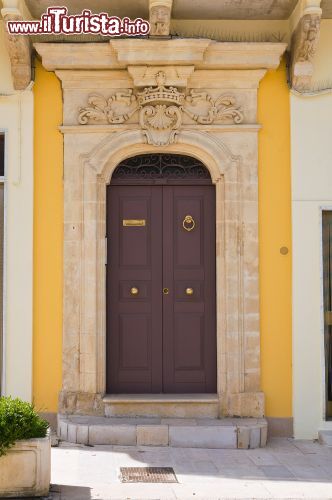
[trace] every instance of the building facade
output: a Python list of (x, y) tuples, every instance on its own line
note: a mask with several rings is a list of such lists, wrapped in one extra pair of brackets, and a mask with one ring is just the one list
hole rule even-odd
[[(276, 2), (273, 9), (244, 1), (238, 6), (208, 4), (206, 12), (191, 10), (187, 2), (148, 2), (140, 8), (114, 1), (108, 8), (114, 15), (151, 19), (151, 37), (109, 39), (8, 36), (4, 23), (12, 18), (38, 19), (42, 12), (37, 1), (3, 2), (2, 20), (0, 121), (5, 143), (4, 317), (2, 393), (29, 399), (54, 422), (55, 414), (196, 416), (218, 418), (231, 416), (268, 418), (270, 434), (312, 438), (329, 425), (329, 313), (330, 309), (329, 226), (331, 204), (329, 86), (332, 63), (328, 49), (331, 8), (328, 1)], [(67, 1), (69, 12), (76, 13)]]

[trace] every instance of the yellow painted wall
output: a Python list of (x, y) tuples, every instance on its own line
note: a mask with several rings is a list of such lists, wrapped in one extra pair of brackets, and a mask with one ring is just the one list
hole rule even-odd
[(57, 411), (57, 404), (58, 394), (61, 387), (62, 298), (63, 194), (62, 171), (62, 160), (63, 146), (62, 135), (57, 128), (62, 122), (62, 99), (60, 83), (54, 73), (46, 72), (36, 60), (36, 76), (34, 88), (35, 109), (34, 126), (34, 294), (33, 319), (34, 331), (33, 354), (33, 399), (38, 410), (52, 412)]
[[(258, 122), (263, 125), (259, 137), (259, 221), (260, 253), (260, 287), (262, 388), (266, 396), (266, 415), (273, 417), (288, 417), (292, 415), (292, 307), (291, 284), (291, 182), (290, 159), (290, 115), (289, 92), (286, 82), (285, 65), (284, 63), (275, 71), (269, 71), (262, 81), (259, 89), (258, 110)], [(280, 248), (286, 246), (290, 252), (286, 255), (280, 254)]]
[[(262, 388), (266, 395), (266, 415), (276, 417), (287, 417), (292, 415), (291, 402), (291, 255), (283, 256), (278, 250), (283, 246), (290, 248), (291, 232), (289, 103), (289, 92), (286, 84), (285, 65), (278, 70), (268, 72), (260, 85), (258, 121), (263, 125), (259, 142), (259, 191), (260, 245), (262, 360)], [(48, 73), (37, 63), (34, 92), (35, 96), (35, 222), (34, 245), (34, 399), (37, 407), (47, 411), (56, 411), (58, 393), (61, 386), (62, 275), (62, 229), (63, 207), (62, 176), (62, 138), (56, 127), (61, 123), (62, 103), (60, 83), (53, 73)]]

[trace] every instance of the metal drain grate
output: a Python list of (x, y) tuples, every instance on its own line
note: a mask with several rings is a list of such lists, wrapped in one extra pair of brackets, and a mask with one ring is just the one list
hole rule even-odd
[(121, 482), (126, 483), (176, 483), (178, 482), (175, 474), (173, 468), (169, 467), (120, 467), (121, 478)]

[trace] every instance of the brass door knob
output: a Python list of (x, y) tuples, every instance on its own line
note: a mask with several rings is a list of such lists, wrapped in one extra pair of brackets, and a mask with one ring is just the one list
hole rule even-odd
[(130, 290), (131, 295), (135, 296), (138, 295), (139, 291), (137, 287), (132, 287)]
[(167, 288), (163, 288), (163, 294), (168, 295), (169, 293), (169, 289)]
[(194, 292), (193, 288), (188, 287), (187, 289), (186, 287), (185, 293), (186, 291), (186, 295), (191, 296), (192, 296)]

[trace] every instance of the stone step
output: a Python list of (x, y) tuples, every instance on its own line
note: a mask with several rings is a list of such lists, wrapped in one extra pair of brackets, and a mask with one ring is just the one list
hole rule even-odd
[(332, 446), (332, 430), (319, 430), (318, 435), (319, 443), (324, 445), (331, 446)]
[(73, 443), (88, 445), (155, 446), (166, 446), (191, 448), (248, 449), (265, 447), (267, 438), (267, 423), (266, 419), (246, 418), (228, 418), (222, 419), (200, 418), (131, 418), (101, 417), (70, 415), (58, 415), (58, 433), (61, 440)]
[(134, 417), (138, 416), (149, 417), (182, 418), (199, 418), (203, 417), (212, 418), (217, 418), (219, 414), (219, 399), (217, 394), (153, 394), (147, 395), (143, 394), (114, 394), (104, 395), (103, 401), (106, 417)]

